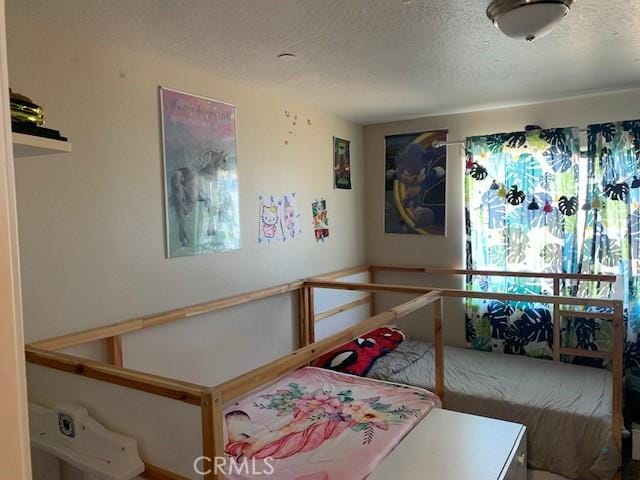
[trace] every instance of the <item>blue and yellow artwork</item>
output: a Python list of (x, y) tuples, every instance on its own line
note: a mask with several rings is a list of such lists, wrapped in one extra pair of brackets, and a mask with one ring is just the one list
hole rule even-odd
[(437, 144), (447, 140), (447, 130), (432, 131), (385, 136), (385, 233), (396, 234), (446, 235), (446, 180), (447, 158), (446, 146)]

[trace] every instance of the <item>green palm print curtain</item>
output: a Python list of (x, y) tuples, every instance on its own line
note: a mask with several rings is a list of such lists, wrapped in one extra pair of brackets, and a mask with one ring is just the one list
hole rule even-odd
[[(610, 273), (624, 276), (625, 292), (626, 336), (625, 359), (626, 366), (640, 366), (640, 351), (637, 332), (640, 328), (640, 303), (637, 296), (640, 291), (640, 120), (590, 125), (587, 132), (588, 143), (587, 206), (592, 205), (585, 213), (584, 231), (580, 235), (584, 239), (579, 262), (579, 271), (586, 273)], [(597, 286), (592, 286), (588, 294), (595, 295)], [(594, 200), (597, 207), (600, 203), (602, 208), (593, 208)], [(602, 324), (595, 324), (594, 328), (602, 328)], [(579, 341), (592, 341), (590, 337)]]
[[(574, 271), (577, 265), (576, 236), (577, 227), (579, 164), (579, 138), (577, 128), (566, 128), (489, 135), (468, 138), (466, 146), (467, 156), (465, 191), (467, 214), (467, 262), (469, 268), (520, 271), (540, 271), (549, 272)], [(552, 358), (552, 315), (548, 307), (540, 304), (474, 300), (467, 302), (467, 341), (470, 347), (483, 350)], [(474, 276), (470, 278), (468, 288), (476, 290), (534, 294), (552, 294), (552, 283), (536, 279)]]
[[(467, 262), (469, 268), (526, 271), (602, 273), (625, 275), (627, 325), (626, 366), (640, 363), (637, 332), (639, 328), (640, 306), (636, 299), (640, 280), (640, 176), (640, 121), (588, 126), (588, 159), (580, 160), (578, 129), (570, 128), (508, 133), (468, 138), (465, 189), (467, 216)], [(470, 348), (550, 358), (553, 340), (552, 315), (548, 306), (528, 303), (522, 304), (493, 301), (468, 301), (467, 306), (467, 341)], [(612, 336), (611, 324), (597, 319), (574, 318), (562, 324), (562, 346), (609, 350)], [(533, 279), (472, 277), (467, 288), (489, 291), (505, 291), (517, 293), (553, 293), (550, 282)], [(583, 282), (566, 286), (573, 295), (608, 296), (611, 286)], [(575, 357), (562, 360), (581, 364), (602, 365), (602, 360)]]

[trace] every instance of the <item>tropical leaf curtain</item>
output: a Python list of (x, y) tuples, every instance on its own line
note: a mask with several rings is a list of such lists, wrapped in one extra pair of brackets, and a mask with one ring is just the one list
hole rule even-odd
[[(497, 134), (467, 138), (465, 196), (467, 216), (467, 264), (469, 268), (521, 271), (611, 273), (624, 275), (627, 322), (626, 365), (640, 364), (640, 352), (637, 333), (640, 328), (640, 304), (637, 299), (640, 285), (640, 120), (588, 126), (588, 159), (581, 159), (578, 128), (566, 128)], [(469, 347), (481, 350), (551, 358), (553, 339), (552, 315), (548, 305), (478, 300), (467, 302), (466, 333)], [(596, 319), (566, 319), (562, 327), (562, 346), (609, 350), (612, 337), (611, 323)], [(468, 279), (468, 288), (476, 290), (552, 294), (552, 282), (543, 280), (475, 276)], [(608, 296), (611, 286), (582, 282), (567, 286), (572, 294), (584, 296)], [(602, 365), (602, 360), (575, 357), (563, 359), (574, 363)]]
[[(640, 120), (590, 125), (587, 130), (588, 147), (587, 198), (585, 213), (584, 231), (579, 233), (583, 240), (578, 268), (582, 273), (609, 273), (623, 275), (626, 324), (626, 337), (625, 360), (626, 366), (640, 366), (640, 345), (637, 340), (640, 327), (640, 302), (637, 297), (640, 290)], [(579, 342), (592, 341), (591, 337), (583, 335)], [(592, 286), (588, 294), (595, 295), (597, 286)]]
[[(467, 262), (470, 269), (559, 272), (575, 270), (577, 256), (576, 243), (580, 152), (578, 128), (567, 128), (498, 134), (468, 138), (466, 145), (467, 158), (465, 188), (468, 233), (467, 244)], [(471, 301), (467, 302), (467, 342), (472, 349), (552, 358), (552, 314), (546, 305), (493, 301)], [(469, 279), (468, 289), (531, 294), (552, 294), (552, 283), (540, 279), (475, 276)]]

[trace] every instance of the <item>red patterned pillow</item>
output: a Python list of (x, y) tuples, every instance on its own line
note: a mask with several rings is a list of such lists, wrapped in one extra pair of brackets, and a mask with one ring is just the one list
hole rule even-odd
[(386, 354), (395, 349), (406, 337), (404, 333), (396, 328), (388, 327), (381, 327), (366, 334), (320, 357), (313, 362), (313, 366), (337, 371), (360, 376), (365, 376), (376, 360)]

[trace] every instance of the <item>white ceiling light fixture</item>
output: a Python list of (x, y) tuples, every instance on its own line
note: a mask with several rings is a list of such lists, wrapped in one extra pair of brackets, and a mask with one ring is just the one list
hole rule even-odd
[(519, 39), (524, 39), (531, 42), (546, 35), (553, 30), (556, 26), (569, 12), (575, 0), (493, 0), (487, 8), (487, 15), (497, 28), (510, 38)]

